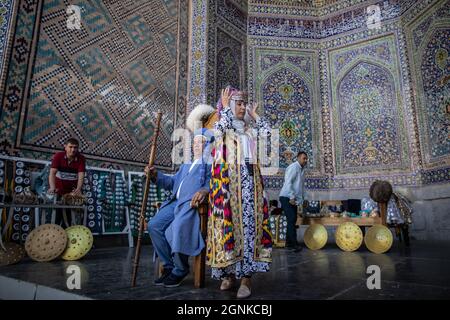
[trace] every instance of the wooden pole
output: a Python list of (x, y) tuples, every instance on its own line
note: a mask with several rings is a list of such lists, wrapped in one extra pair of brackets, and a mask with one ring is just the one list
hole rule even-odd
[[(150, 177), (150, 172), (146, 172), (146, 181), (145, 185), (142, 205), (139, 220), (139, 227), (138, 236), (133, 264), (132, 277), (131, 286), (135, 288), (136, 282), (137, 272), (139, 264), (140, 256), (141, 245), (144, 228), (145, 213), (147, 208), (147, 203), (151, 178)], [(150, 149), (150, 154), (148, 163), (149, 167), (153, 166), (156, 154), (157, 138), (159, 134), (160, 128), (160, 123), (162, 115), (162, 111), (158, 111), (156, 122), (155, 131), (153, 135), (152, 143)]]
[(382, 224), (382, 225), (387, 226), (387, 203), (385, 203), (381, 202), (380, 204), (379, 202), (380, 213)]

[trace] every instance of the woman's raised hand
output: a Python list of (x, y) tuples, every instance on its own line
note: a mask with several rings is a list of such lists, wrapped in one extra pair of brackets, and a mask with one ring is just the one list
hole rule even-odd
[(222, 89), (221, 94), (221, 99), (222, 105), (224, 108), (229, 107), (229, 103), (231, 99), (231, 89), (232, 88), (228, 87), (224, 89)]

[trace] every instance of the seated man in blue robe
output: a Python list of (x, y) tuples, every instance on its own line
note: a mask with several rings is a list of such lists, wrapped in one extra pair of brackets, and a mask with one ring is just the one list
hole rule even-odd
[(191, 163), (182, 164), (176, 174), (172, 176), (166, 175), (156, 171), (154, 167), (148, 167), (144, 170), (150, 173), (151, 178), (160, 187), (172, 191), (172, 196), (163, 203), (157, 213), (148, 223), (148, 230), (155, 250), (163, 265), (164, 270), (161, 277), (154, 282), (155, 285), (163, 285), (167, 287), (177, 287), (189, 272), (188, 257), (200, 254), (205, 245), (200, 229), (200, 218), (196, 207), (207, 198), (209, 193), (209, 184), (211, 173), (211, 165), (208, 157), (210, 153), (210, 144), (214, 138), (207, 129), (198, 129), (194, 135), (193, 147), (194, 159)]

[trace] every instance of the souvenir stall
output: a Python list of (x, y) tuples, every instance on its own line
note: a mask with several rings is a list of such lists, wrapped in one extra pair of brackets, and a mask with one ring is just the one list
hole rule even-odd
[[(133, 241), (127, 204), (128, 189), (126, 185), (124, 171), (93, 167), (87, 167), (83, 188), (83, 196), (77, 197), (66, 195), (59, 201), (52, 195), (47, 194), (50, 162), (31, 159), (0, 156), (0, 207), (1, 211), (0, 222), (1, 243), (0, 262), (5, 265), (20, 261), (26, 252), (34, 261), (50, 261), (59, 257), (68, 260), (76, 260), (87, 254), (93, 244), (93, 236), (102, 235), (127, 235), (129, 246), (133, 247)], [(64, 214), (63, 226), (73, 225), (66, 229), (54, 224), (56, 211), (70, 209), (70, 215)], [(81, 245), (84, 249), (74, 253), (70, 252), (63, 253), (75, 243)]]
[[(328, 236), (326, 226), (337, 226), (335, 233), (336, 244), (344, 251), (355, 251), (364, 243), (369, 250), (375, 253), (385, 253), (392, 247), (393, 238), (390, 228), (394, 229), (399, 239), (409, 246), (409, 239), (408, 226), (412, 223), (411, 215), (412, 209), (407, 199), (398, 193), (393, 192), (392, 187), (388, 181), (375, 181), (370, 188), (370, 196), (362, 199), (351, 199), (343, 201), (310, 201), (306, 207), (300, 208), (296, 225), (308, 225), (304, 237), (305, 245), (312, 250), (319, 250), (327, 244)], [(366, 233), (366, 226), (369, 228)]]

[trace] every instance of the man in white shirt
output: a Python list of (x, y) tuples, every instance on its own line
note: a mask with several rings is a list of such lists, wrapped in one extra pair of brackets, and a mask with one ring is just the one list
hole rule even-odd
[(279, 197), (284, 213), (287, 218), (287, 232), (286, 247), (299, 251), (302, 248), (298, 245), (295, 225), (297, 216), (297, 206), (302, 205), (305, 200), (305, 189), (304, 184), (305, 178), (304, 173), (307, 163), (308, 157), (305, 151), (300, 151), (297, 155), (297, 160), (288, 166), (285, 173), (284, 183), (280, 193)]

